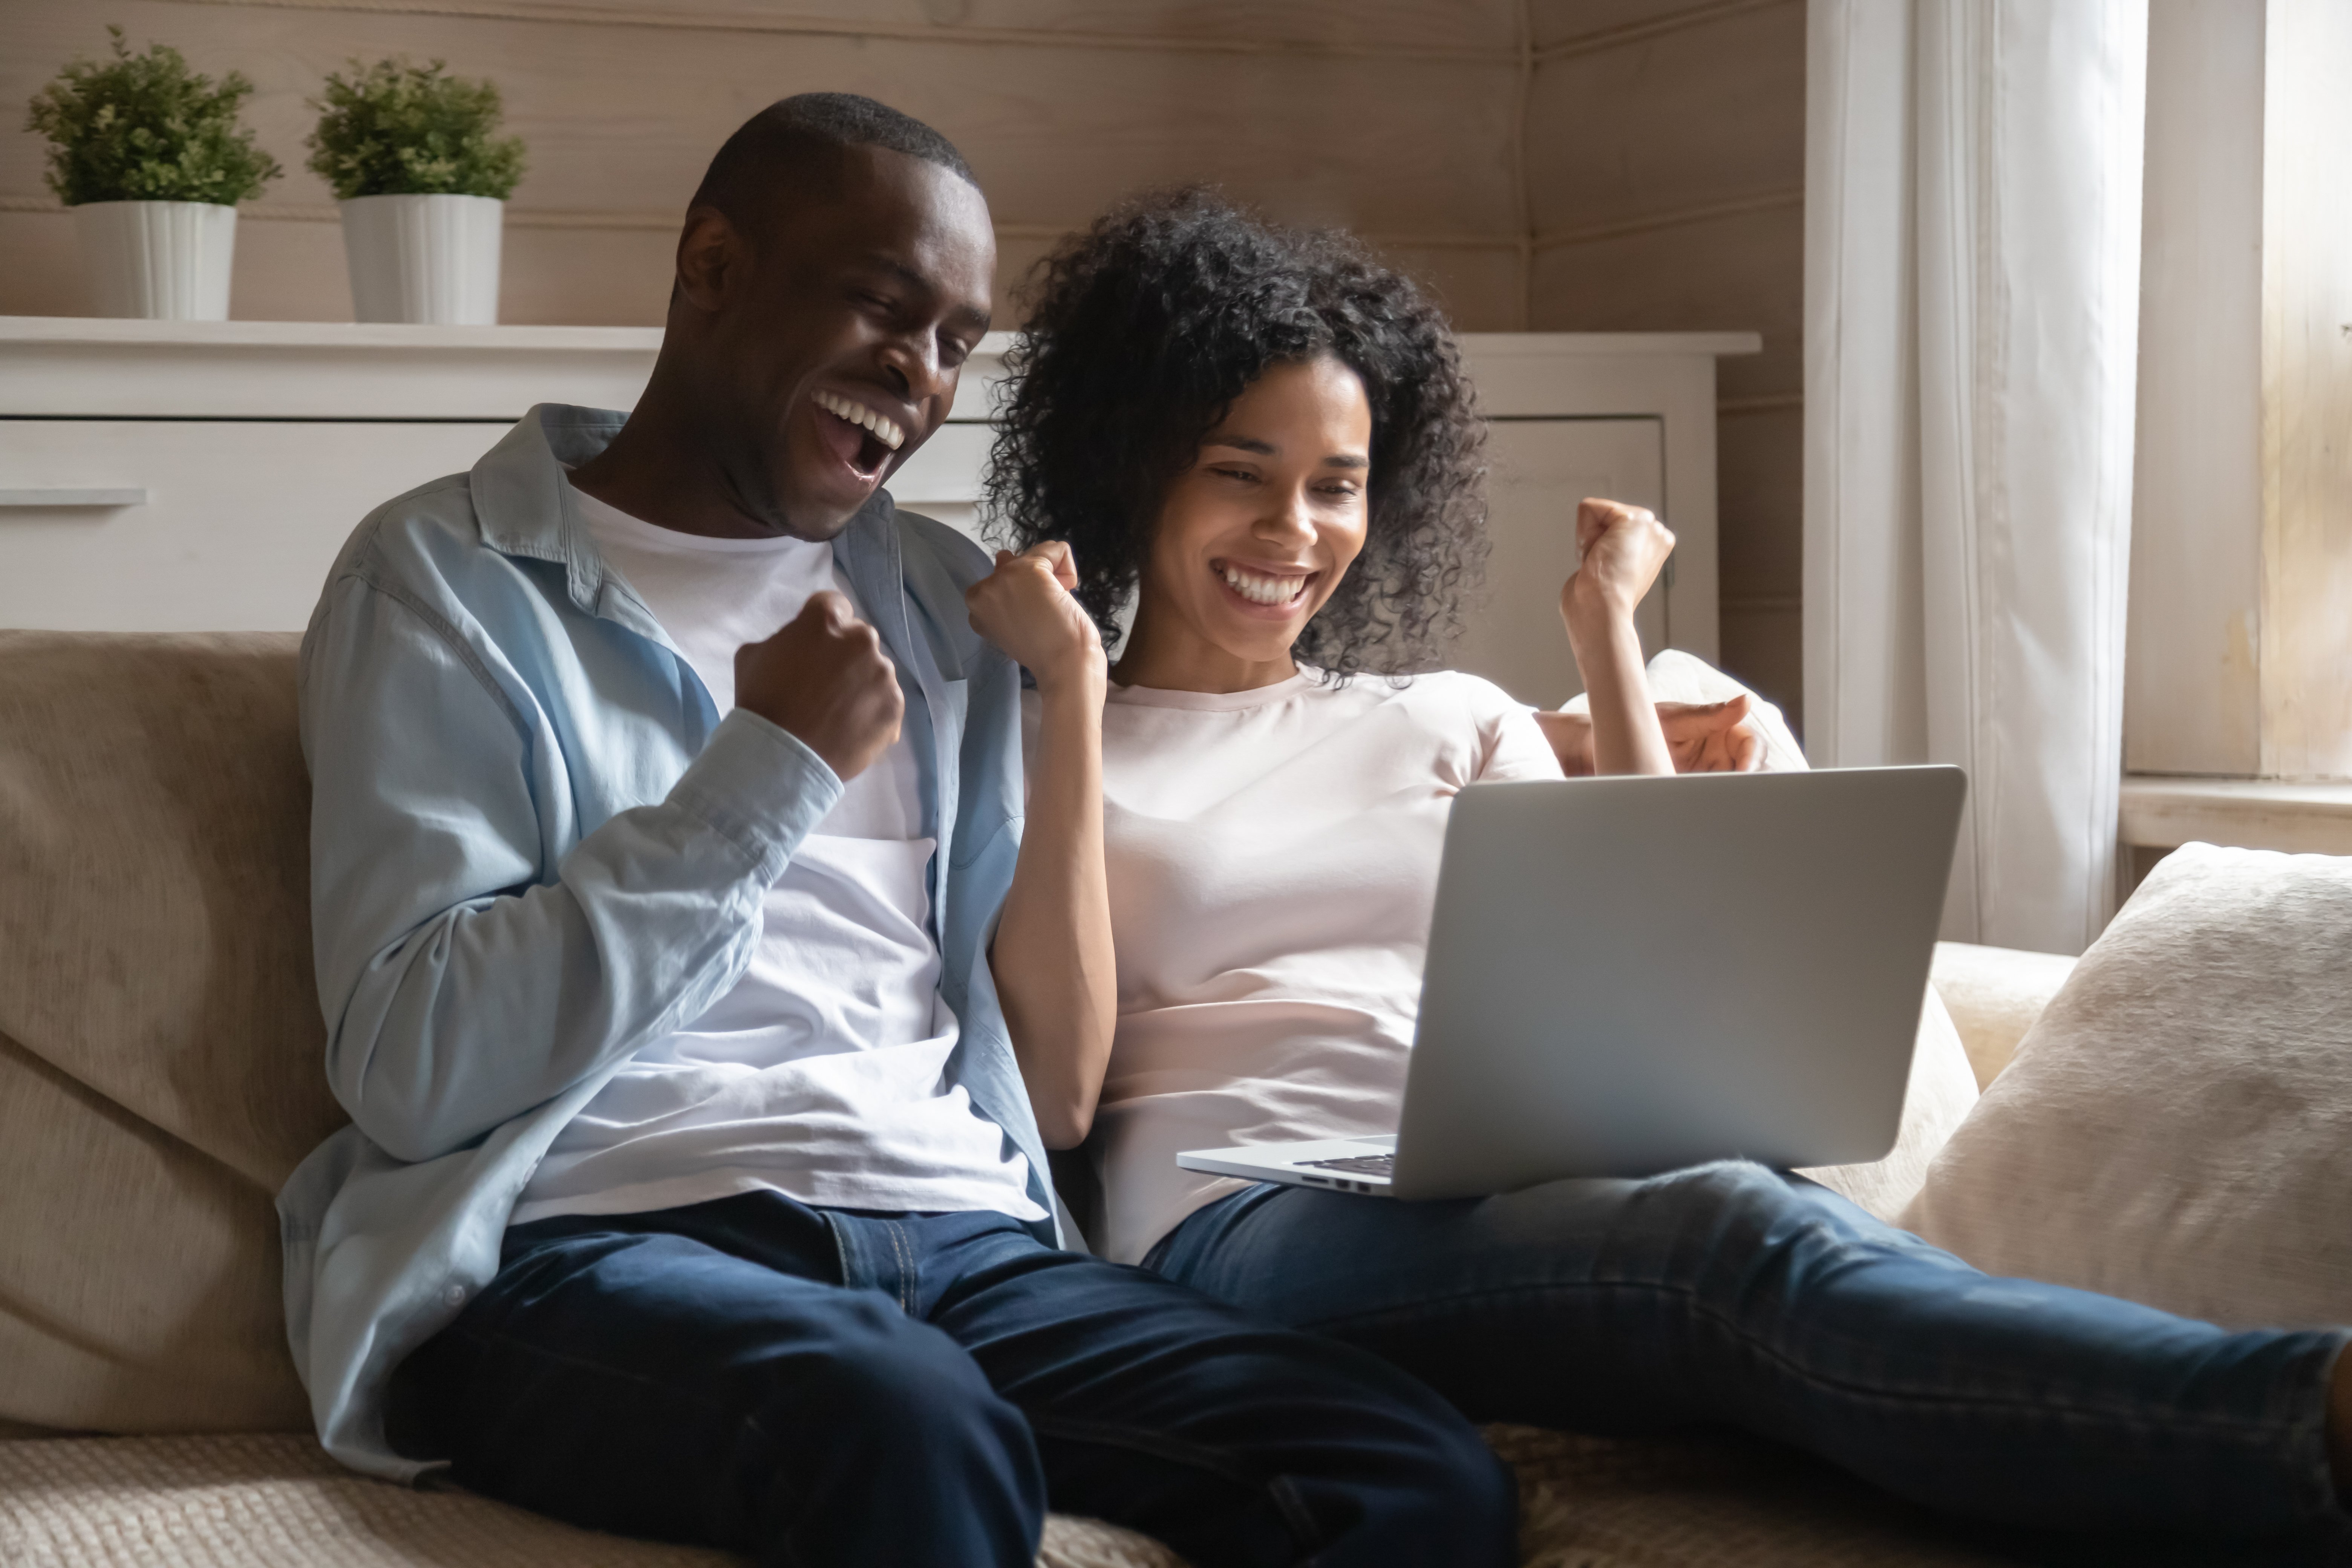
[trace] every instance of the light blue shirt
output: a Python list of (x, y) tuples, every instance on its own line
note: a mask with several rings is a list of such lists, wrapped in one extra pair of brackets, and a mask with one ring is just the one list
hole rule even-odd
[[(405, 1481), (434, 1466), (391, 1452), (382, 1405), (389, 1374), (493, 1278), (512, 1205), (554, 1136), (638, 1048), (690, 1023), (733, 987), (754, 954), (764, 894), (843, 787), (827, 764), (789, 733), (740, 709), (721, 720), (705, 687), (637, 596), (604, 568), (564, 479), (619, 431), (620, 414), (541, 405), (472, 468), (389, 501), (362, 522), (336, 563), (301, 647), (300, 725), (312, 780), (312, 921), (330, 1083), (352, 1121), (308, 1157), (278, 1195), (289, 1338), (324, 1447), (352, 1468)], [(977, 545), (878, 493), (834, 543), (835, 557), (897, 666), (921, 780), (945, 1000), (961, 1026), (947, 1077), (1028, 1161), (1030, 1197), (1051, 1212), (1047, 1168), (983, 953), (1017, 858), (1022, 806), (1017, 668), (969, 628), (961, 590), (991, 568)]]

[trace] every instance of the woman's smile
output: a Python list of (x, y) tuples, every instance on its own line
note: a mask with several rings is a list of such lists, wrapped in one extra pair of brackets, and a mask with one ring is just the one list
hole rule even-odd
[(1300, 605), (1320, 574), (1309, 567), (1265, 567), (1221, 559), (1211, 562), (1211, 568), (1234, 595), (1244, 601), (1253, 611), (1271, 611), (1286, 616)]

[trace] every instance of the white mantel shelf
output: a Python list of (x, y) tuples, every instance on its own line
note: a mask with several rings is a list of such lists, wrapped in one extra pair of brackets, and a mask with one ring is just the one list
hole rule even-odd
[[(649, 374), (663, 335), (657, 328), (519, 326), (462, 327), (262, 321), (193, 322), (51, 317), (0, 317), (0, 417), (510, 421), (559, 386), (569, 398), (617, 408), (631, 407)], [(1694, 361), (1759, 353), (1761, 340), (1753, 332), (1687, 333), (1470, 333), (1460, 339), (1488, 414), (1560, 416), (1561, 371), (1589, 363), (1622, 400), (1625, 375), (1647, 360), (1665, 377)], [(1012, 334), (991, 333), (974, 357), (951, 418), (982, 421)]]
[(619, 407), (632, 406), (649, 374), (663, 334), (657, 329), (524, 326), (464, 327), (255, 321), (204, 322), (0, 316), (0, 417), (512, 421), (558, 385), (567, 396)]
[(2131, 774), (2122, 784), (2119, 834), (2123, 844), (2168, 849), (2190, 842), (2301, 853), (2352, 855), (2352, 782), (2297, 782)]

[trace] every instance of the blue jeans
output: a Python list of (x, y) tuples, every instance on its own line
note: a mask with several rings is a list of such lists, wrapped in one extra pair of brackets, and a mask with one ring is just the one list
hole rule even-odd
[(451, 1325), (395, 1370), (387, 1436), (404, 1454), (452, 1459), (455, 1478), (470, 1489), (586, 1527), (741, 1551), (771, 1564), (1030, 1568), (1048, 1506), (1142, 1529), (1201, 1564), (1436, 1564), (1506, 1568), (1514, 1561), (1516, 1495), (1510, 1475), (1446, 1403), (1372, 1355), (1328, 1340), (1272, 1327), (1152, 1273), (1051, 1248), (1003, 1215), (882, 1215), (816, 1209), (762, 1192), (647, 1215), (553, 1218), (509, 1230), (499, 1273)]
[(1805, 1179), (1727, 1162), (1642, 1181), (1565, 1181), (1486, 1200), (1409, 1203), (1262, 1184), (1198, 1210), (1154, 1247), (1146, 1266), (1254, 1312), (1368, 1349), (1442, 1392), (1470, 1417), (1620, 1435), (1697, 1424), (1727, 1425), (1803, 1447), (1889, 1491), (1958, 1515), (2041, 1528), (2195, 1531), (2339, 1543), (2347, 1527), (2329, 1479), (2325, 1444), (2326, 1383), (2345, 1331), (2230, 1331), (2084, 1291), (1984, 1275)]

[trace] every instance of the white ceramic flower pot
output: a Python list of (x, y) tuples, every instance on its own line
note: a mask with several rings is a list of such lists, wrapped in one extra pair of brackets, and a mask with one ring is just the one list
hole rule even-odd
[(358, 321), (451, 324), (495, 324), (498, 313), (503, 203), (493, 198), (450, 195), (392, 195), (358, 197), (340, 203), (355, 317)]
[(96, 314), (106, 317), (219, 321), (228, 319), (236, 215), (234, 205), (178, 201), (117, 201), (82, 204), (72, 207)]

